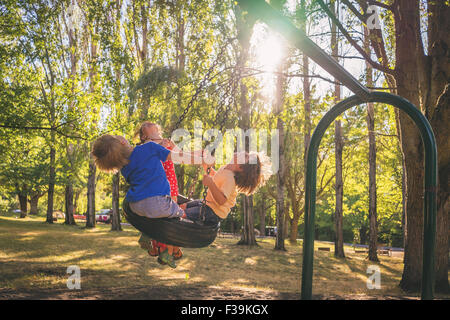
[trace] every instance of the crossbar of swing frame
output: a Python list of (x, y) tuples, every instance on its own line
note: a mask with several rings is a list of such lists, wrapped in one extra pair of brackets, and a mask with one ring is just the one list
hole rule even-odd
[(379, 102), (389, 104), (404, 111), (415, 123), (420, 132), (425, 151), (424, 233), (423, 250), (423, 263), (421, 299), (433, 299), (434, 293), (435, 269), (435, 247), (437, 200), (436, 196), (437, 184), (437, 149), (434, 135), (431, 126), (419, 109), (404, 98), (392, 94), (381, 92), (371, 92), (358, 81), (331, 57), (306, 36), (304, 32), (296, 27), (289, 19), (274, 9), (263, 0), (239, 0), (239, 6), (285, 36), (291, 43), (356, 94), (340, 102), (325, 114), (314, 131), (308, 148), (305, 199), (305, 237), (303, 245), (303, 266), (301, 295), (302, 299), (312, 299), (312, 286), (314, 239), (314, 227), (316, 184), (316, 169), (317, 154), (321, 139), (328, 126), (341, 114), (347, 109), (365, 102)]

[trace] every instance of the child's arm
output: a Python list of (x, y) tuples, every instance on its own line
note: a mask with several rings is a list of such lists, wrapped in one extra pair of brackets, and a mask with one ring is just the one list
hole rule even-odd
[(183, 150), (179, 150), (181, 151), (171, 151), (168, 156), (166, 160), (170, 160), (177, 164), (200, 164), (204, 161), (202, 157), (190, 152), (183, 152)]
[(211, 161), (211, 159), (209, 159), (203, 156), (203, 151), (185, 152), (182, 150), (177, 151), (171, 150), (166, 160), (171, 160), (174, 162), (172, 163), (181, 164), (187, 164), (196, 165), (203, 164), (212, 165), (206, 161), (208, 160)]
[(211, 176), (207, 175), (204, 175), (202, 183), (209, 188), (214, 199), (219, 205), (223, 205), (227, 200), (227, 198), (224, 194), (216, 185), (213, 180)]

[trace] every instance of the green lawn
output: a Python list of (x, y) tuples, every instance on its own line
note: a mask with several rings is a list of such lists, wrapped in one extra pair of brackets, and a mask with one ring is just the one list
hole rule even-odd
[[(99, 225), (94, 229), (86, 230), (81, 222), (79, 226), (66, 226), (59, 222), (52, 225), (46, 224), (43, 218), (31, 217), (20, 219), (12, 217), (0, 217), (0, 299), (3, 292), (16, 293), (42, 290), (48, 293), (53, 290), (60, 293), (68, 290), (66, 284), (68, 278), (67, 267), (71, 265), (80, 266), (82, 292), (106, 292), (131, 291), (137, 288), (183, 290), (206, 288), (232, 292), (242, 290), (249, 292), (263, 293), (268, 297), (279, 298), (282, 292), (286, 298), (299, 298), (302, 256), (300, 243), (294, 246), (286, 242), (287, 252), (275, 251), (273, 238), (260, 239), (257, 247), (237, 246), (237, 238), (218, 238), (210, 247), (199, 249), (184, 249), (184, 258), (178, 261), (178, 267), (174, 269), (160, 265), (137, 245), (138, 231), (128, 226), (121, 232), (110, 232), (110, 225)], [(361, 295), (380, 296), (400, 296), (404, 295), (397, 287), (403, 267), (402, 258), (382, 256), (379, 265), (381, 272), (381, 290), (368, 290), (366, 286), (367, 274), (367, 267), (373, 263), (365, 259), (365, 254), (355, 254), (352, 248), (347, 248), (347, 259), (336, 259), (331, 252), (315, 251), (315, 267), (313, 287), (313, 294), (318, 297), (334, 296), (343, 297), (357, 297)], [(108, 298), (116, 298), (113, 294)]]

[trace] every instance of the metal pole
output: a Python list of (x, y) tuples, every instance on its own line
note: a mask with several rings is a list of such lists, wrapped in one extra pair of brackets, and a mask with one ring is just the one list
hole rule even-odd
[[(420, 132), (425, 151), (425, 172), (424, 221), (423, 262), (421, 299), (433, 299), (435, 276), (435, 260), (436, 218), (437, 206), (436, 199), (437, 177), (437, 149), (434, 135), (430, 124), (418, 108), (404, 98), (389, 93), (379, 92), (371, 92), (369, 102), (386, 103), (402, 110), (414, 121)], [(335, 105), (320, 121), (311, 138), (307, 156), (307, 168), (305, 202), (305, 235), (303, 253), (302, 288), (301, 299), (312, 299), (312, 292), (313, 261), (314, 245), (314, 226), (316, 194), (316, 170), (317, 154), (321, 139), (330, 124), (341, 114), (350, 108), (365, 102), (359, 96), (352, 96)]]

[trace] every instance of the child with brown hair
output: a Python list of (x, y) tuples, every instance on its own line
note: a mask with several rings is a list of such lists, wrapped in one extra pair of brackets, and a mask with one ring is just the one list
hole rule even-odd
[[(145, 120), (140, 126), (134, 137), (138, 137), (141, 144), (151, 141), (157, 143), (170, 150), (173, 150), (174, 146), (170, 140), (164, 139), (163, 140), (161, 127), (157, 124)], [(151, 239), (142, 233), (140, 238), (138, 241), (141, 247), (146, 250), (150, 256), (159, 256), (169, 246), (165, 244)], [(167, 160), (162, 163), (170, 186), (170, 196), (176, 203), (178, 194), (178, 183), (173, 162), (172, 160)], [(171, 249), (175, 260), (181, 259), (182, 255), (181, 248), (173, 246)], [(159, 263), (165, 264), (159, 257), (158, 259)]]
[[(151, 141), (133, 148), (127, 140), (123, 136), (103, 135), (94, 142), (92, 153), (94, 157), (95, 163), (100, 170), (107, 172), (112, 172), (120, 170), (125, 179), (130, 186), (126, 196), (132, 210), (137, 214), (148, 218), (181, 217), (184, 215), (184, 211), (170, 197), (170, 187), (162, 162), (172, 159), (172, 154), (177, 156), (183, 160), (183, 151), (177, 152), (171, 151), (158, 144)], [(173, 248), (168, 248), (160, 254), (159, 258), (173, 268), (176, 267), (173, 256)], [(188, 163), (197, 163), (194, 158), (194, 154), (190, 154)]]
[[(246, 195), (251, 195), (268, 180), (271, 174), (270, 163), (267, 157), (253, 152), (245, 153), (235, 153), (232, 161), (228, 164), (223, 166), (217, 171), (211, 168), (210, 174), (203, 177), (203, 183), (208, 189), (206, 199), (206, 204), (202, 204), (202, 200), (195, 200), (184, 205), (181, 205), (185, 210), (187, 218), (194, 221), (202, 220), (206, 224), (217, 224), (228, 216), (231, 208), (235, 206), (238, 193), (242, 193)], [(207, 164), (203, 164), (205, 172), (207, 168)]]

